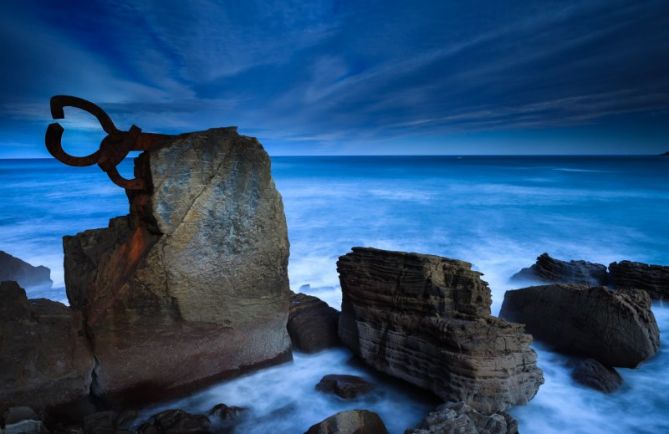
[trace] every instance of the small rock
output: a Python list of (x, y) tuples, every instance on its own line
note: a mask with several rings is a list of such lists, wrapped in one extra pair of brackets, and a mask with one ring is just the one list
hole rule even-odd
[(104, 411), (102, 412), (96, 412), (85, 417), (83, 422), (84, 428), (84, 432), (87, 434), (117, 434), (129, 432), (133, 422), (137, 417), (137, 412), (133, 411), (128, 411), (120, 413), (120, 414), (114, 411)]
[(0, 253), (0, 281), (15, 281), (21, 286), (25, 288), (34, 287), (51, 287), (53, 282), (50, 278), (50, 269), (43, 266), (34, 266), (1, 250)]
[(558, 351), (583, 357), (594, 358), (605, 365), (633, 368), (643, 361), (655, 355), (659, 346), (659, 330), (651, 308), (650, 299), (647, 293), (641, 290), (614, 291), (604, 287), (590, 287), (575, 285), (556, 284), (530, 287), (506, 292), (499, 317), (515, 322), (525, 324), (527, 330), (536, 339), (544, 342)]
[(325, 375), (316, 386), (316, 389), (322, 392), (333, 393), (344, 399), (352, 399), (356, 398), (360, 395), (365, 394), (373, 390), (375, 386), (360, 377), (351, 375)]
[(617, 288), (625, 289), (632, 288), (642, 289), (648, 292), (651, 298), (656, 299), (669, 299), (669, 266), (653, 265), (629, 261), (613, 262), (609, 266), (611, 283)]
[(339, 312), (316, 297), (301, 293), (292, 293), (287, 327), (294, 348), (307, 353), (314, 353), (332, 347), (340, 345), (338, 334), (338, 322)]
[(7, 434), (43, 434), (48, 433), (48, 431), (43, 424), (38, 415), (34, 412), (32, 408), (24, 406), (20, 406), (18, 407), (11, 407), (5, 412), (3, 418), (5, 426), (4, 431), (0, 428), (0, 432)]
[(332, 416), (310, 427), (305, 434), (389, 434), (381, 418), (375, 413), (365, 410), (352, 410), (350, 411), (343, 411)]
[(535, 264), (528, 268), (522, 269), (510, 278), (514, 281), (536, 281), (548, 283), (573, 283), (591, 286), (605, 285), (607, 282), (607, 267), (602, 264), (593, 263), (581, 260), (564, 261), (553, 258), (547, 253), (543, 253), (537, 259)]
[(577, 382), (587, 387), (607, 393), (611, 393), (618, 389), (623, 384), (623, 379), (614, 368), (608, 367), (593, 359), (585, 359), (578, 363), (572, 372), (572, 378)]
[(138, 430), (138, 434), (207, 434), (211, 433), (211, 424), (209, 418), (204, 415), (194, 415), (179, 409), (173, 409), (161, 412), (151, 417), (149, 421), (141, 425)]
[(489, 415), (480, 413), (473, 409), (469, 406), (461, 402), (453, 402), (443, 404), (428, 414), (420, 426), (414, 429), (405, 430), (405, 434), (518, 434), (518, 425), (516, 420), (506, 412), (493, 413)]
[(248, 413), (249, 409), (244, 407), (231, 406), (221, 403), (213, 407), (208, 414), (213, 425), (219, 433), (230, 433), (234, 431), (234, 426), (238, 424), (244, 416)]

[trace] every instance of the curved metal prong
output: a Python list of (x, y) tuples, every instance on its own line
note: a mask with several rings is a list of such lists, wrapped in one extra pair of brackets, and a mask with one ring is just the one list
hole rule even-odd
[(53, 157), (66, 164), (73, 166), (88, 166), (98, 162), (100, 151), (99, 149), (95, 152), (87, 156), (81, 157), (72, 156), (63, 150), (61, 141), (64, 130), (60, 124), (56, 123), (53, 123), (48, 126), (45, 137), (45, 143), (49, 152)]
[(116, 184), (128, 190), (142, 190), (145, 188), (145, 184), (144, 180), (138, 178), (132, 179), (127, 179), (121, 176), (116, 167), (104, 168), (103, 169), (107, 174), (110, 179)]
[(50, 103), (51, 114), (54, 119), (64, 119), (64, 107), (75, 107), (87, 112), (96, 117), (104, 131), (110, 134), (116, 134), (120, 132), (115, 126), (111, 119), (100, 107), (93, 103), (84, 99), (72, 96), (64, 95), (56, 95), (51, 98)]

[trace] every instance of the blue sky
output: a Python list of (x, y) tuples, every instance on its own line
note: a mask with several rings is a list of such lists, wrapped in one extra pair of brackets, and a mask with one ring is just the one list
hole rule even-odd
[[(48, 98), (55, 94), (70, 94), (90, 99), (107, 110), (120, 128), (128, 128), (133, 122), (147, 132), (183, 132), (236, 124), (242, 133), (259, 137), (272, 155), (339, 154), (464, 154), (658, 153), (669, 150), (669, 1), (584, 0), (572, 4), (564, 1), (276, 1), (17, 1), (0, 1), (0, 157), (47, 157), (42, 135), (49, 121)], [(73, 118), (64, 140), (71, 152), (88, 153), (102, 136), (92, 119), (65, 112)]]

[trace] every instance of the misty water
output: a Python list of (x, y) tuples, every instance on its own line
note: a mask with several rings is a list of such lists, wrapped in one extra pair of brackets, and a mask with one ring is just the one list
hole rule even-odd
[[(584, 259), (606, 264), (622, 259), (669, 265), (669, 158), (649, 157), (277, 157), (273, 159), (273, 175), (284, 200), (291, 244), (289, 273), (293, 290), (312, 293), (338, 309), (341, 298), (336, 269), (336, 258), (358, 245), (436, 254), (471, 261), (490, 285), (493, 295), (493, 313), (498, 313), (505, 291), (514, 287), (507, 278), (545, 251), (564, 259)], [(417, 423), (436, 402), (425, 394), (373, 373), (354, 361), (346, 350), (330, 350), (313, 356), (296, 353), (294, 361), (211, 387), (187, 398), (147, 409), (146, 414), (171, 406), (202, 412), (221, 402), (251, 408), (251, 418), (237, 430), (241, 433), (300, 433), (327, 416), (344, 409), (363, 408), (378, 412), (394, 434)], [(50, 266), (55, 284), (51, 290), (29, 290), (29, 296), (66, 301), (63, 281), (61, 236), (86, 229), (106, 226), (108, 218), (128, 212), (123, 190), (114, 186), (98, 168), (71, 168), (49, 160), (0, 160), (0, 248), (33, 263)], [(635, 369), (619, 369), (626, 383), (620, 390), (608, 396), (579, 386), (570, 379), (568, 359), (534, 344), (546, 381), (530, 404), (512, 409), (523, 433), (648, 433), (669, 432), (669, 307), (653, 306), (661, 333), (662, 346), (657, 356)], [(313, 387), (324, 374), (347, 373), (359, 374), (381, 385), (375, 392), (360, 401), (348, 402), (316, 392)], [(130, 175), (132, 164), (124, 162), (123, 172)]]

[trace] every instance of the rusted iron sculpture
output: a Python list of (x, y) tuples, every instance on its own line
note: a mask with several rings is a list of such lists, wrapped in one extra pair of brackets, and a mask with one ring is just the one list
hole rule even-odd
[(127, 179), (120, 175), (116, 166), (127, 156), (130, 151), (145, 151), (158, 148), (176, 136), (150, 133), (143, 133), (140, 128), (134, 125), (127, 131), (122, 131), (117, 129), (111, 119), (100, 107), (89, 101), (73, 96), (58, 95), (51, 98), (50, 103), (51, 112), (53, 119), (64, 119), (64, 107), (75, 107), (87, 112), (96, 117), (102, 128), (107, 134), (101, 142), (99, 149), (90, 155), (81, 157), (73, 156), (64, 151), (61, 141), (64, 130), (60, 123), (53, 123), (49, 125), (46, 132), (45, 141), (48, 151), (58, 160), (68, 165), (81, 167), (96, 164), (105, 172), (114, 183), (128, 190), (146, 190), (146, 181), (140, 177), (132, 179)]

